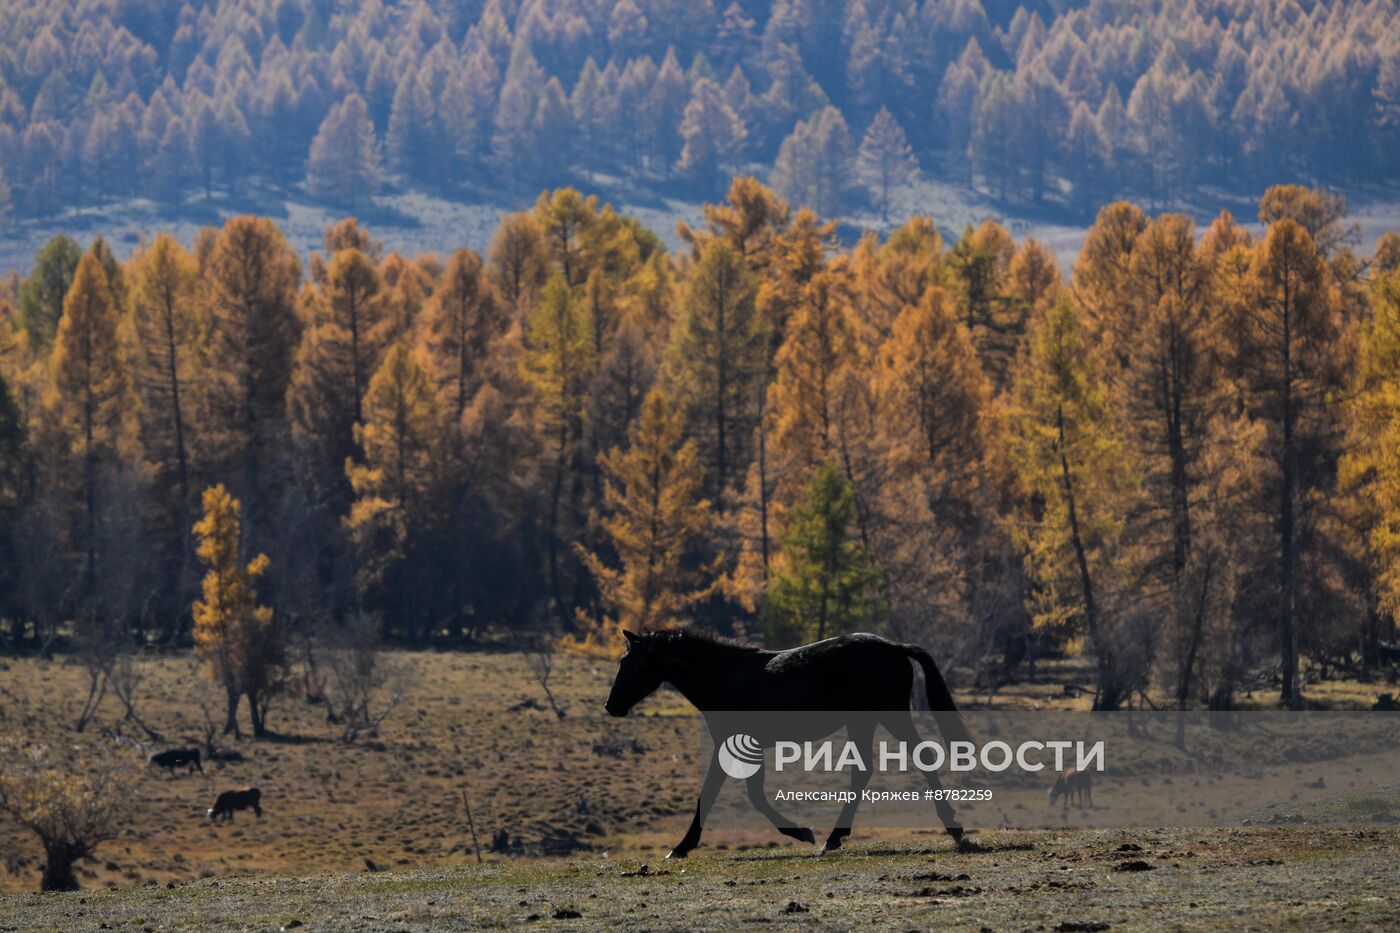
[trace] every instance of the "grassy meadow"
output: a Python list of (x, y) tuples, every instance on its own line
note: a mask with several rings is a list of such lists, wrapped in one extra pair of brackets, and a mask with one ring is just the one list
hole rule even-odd
[[(55, 741), (112, 742), (130, 769), (131, 815), (128, 831), (79, 868), (84, 891), (74, 896), (36, 895), (41, 854), (32, 837), (14, 825), (0, 824), (0, 929), (279, 929), (420, 929), (605, 924), (634, 929), (724, 928), (751, 923), (774, 929), (834, 929), (870, 922), (881, 928), (1035, 929), (1388, 927), (1400, 921), (1400, 895), (1393, 884), (1400, 828), (1326, 829), (1293, 826), (1143, 831), (982, 831), (977, 852), (956, 853), (940, 833), (860, 828), (843, 852), (829, 857), (770, 832), (713, 827), (698, 852), (682, 864), (663, 860), (688, 823), (698, 783), (698, 741), (691, 709), (674, 693), (660, 692), (625, 721), (608, 718), (601, 707), (613, 674), (612, 663), (560, 655), (549, 683), (566, 716), (556, 717), (522, 653), (412, 653), (419, 684), (375, 736), (346, 745), (322, 708), (292, 694), (273, 709), (271, 740), (215, 739), (221, 753), (201, 774), (171, 776), (143, 767), (146, 754), (168, 744), (203, 744), (205, 704), (217, 718), (220, 699), (187, 655), (148, 660), (137, 711), (168, 742), (152, 744), (109, 697), (82, 738), (72, 732), (86, 677), (77, 663), (29, 658), (0, 661), (0, 731)], [(998, 692), (997, 707), (1059, 708), (1086, 704), (1063, 689), (1082, 672), (1051, 665), (1035, 681)], [(263, 790), (264, 817), (241, 812), (231, 824), (212, 826), (204, 815), (219, 790), (247, 785)], [(1363, 707), (1382, 685), (1340, 682), (1312, 687), (1339, 707)]]

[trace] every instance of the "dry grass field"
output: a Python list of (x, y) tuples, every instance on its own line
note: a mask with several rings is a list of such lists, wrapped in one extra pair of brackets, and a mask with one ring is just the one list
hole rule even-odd
[[(409, 929), (514, 926), (527, 920), (585, 928), (605, 923), (638, 929), (721, 928), (752, 921), (770, 928), (843, 928), (868, 920), (883, 928), (1097, 929), (1126, 927), (1393, 927), (1400, 922), (1399, 830), (1290, 827), (1142, 832), (983, 832), (980, 852), (955, 854), (944, 837), (921, 830), (860, 830), (840, 855), (825, 857), (770, 832), (715, 828), (686, 863), (662, 863), (693, 810), (700, 749), (691, 709), (677, 695), (663, 691), (623, 721), (602, 712), (613, 664), (559, 656), (550, 685), (568, 715), (557, 719), (521, 653), (414, 654), (419, 685), (374, 736), (346, 745), (322, 708), (288, 696), (272, 711), (273, 739), (220, 742), (239, 759), (206, 763), (206, 774), (168, 776), (143, 767), (146, 754), (163, 746), (203, 742), (202, 699), (217, 716), (219, 699), (187, 655), (151, 659), (140, 693), (140, 713), (168, 742), (151, 746), (109, 697), (82, 738), (115, 744), (130, 770), (130, 830), (81, 867), (82, 895), (34, 896), (41, 856), (32, 836), (0, 822), (0, 929), (275, 929), (299, 921), (311, 929)], [(0, 734), (71, 742), (86, 675), (76, 662), (27, 658), (0, 660)], [(247, 784), (262, 789), (265, 814), (215, 826), (203, 816), (218, 791)], [(1038, 683), (999, 693), (997, 706), (1050, 708), (1085, 702), (1064, 696), (1063, 677), (1049, 671)], [(1329, 688), (1339, 706), (1364, 706), (1376, 685)], [(470, 801), (483, 862), (478, 866), (462, 794)], [(1125, 862), (1143, 862), (1149, 870), (1118, 870)]]

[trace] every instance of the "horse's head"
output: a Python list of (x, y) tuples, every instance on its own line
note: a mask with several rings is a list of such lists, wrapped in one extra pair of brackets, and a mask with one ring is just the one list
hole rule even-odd
[(617, 675), (605, 706), (606, 712), (615, 717), (625, 717), (630, 709), (660, 686), (664, 679), (661, 672), (653, 637), (646, 634), (638, 635), (628, 631), (623, 631), (629, 646), (621, 659)]

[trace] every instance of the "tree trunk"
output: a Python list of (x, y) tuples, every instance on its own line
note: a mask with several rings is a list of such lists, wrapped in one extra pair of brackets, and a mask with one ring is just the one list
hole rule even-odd
[(1072, 546), (1081, 583), (1086, 623), (1097, 662), (1097, 685), (1094, 710), (1115, 710), (1122, 703), (1123, 695), (1118, 686), (1110, 649), (1101, 637), (1095, 591), (1078, 520), (1075, 492), (1065, 450), (1066, 438), (1063, 408), (1057, 410), (1058, 443), (1063, 489), (1066, 499)]
[(54, 841), (45, 844), (45, 863), (41, 883), (41, 892), (69, 892), (79, 890), (79, 884), (73, 869), (74, 864), (82, 854), (65, 843)]
[(252, 728), (252, 733), (255, 738), (264, 738), (267, 734), (265, 717), (266, 709), (260, 701), (259, 693), (251, 690), (247, 692), (250, 720)]
[(1294, 430), (1294, 406), (1292, 377), (1291, 330), (1291, 290), (1285, 284), (1282, 339), (1283, 361), (1283, 412), (1282, 487), (1280, 509), (1282, 608), (1280, 630), (1282, 677), (1281, 699), (1291, 708), (1301, 708), (1301, 694), (1298, 683), (1297, 614), (1297, 556), (1295, 490), (1297, 481)]
[(232, 734), (237, 738), (241, 738), (241, 732), (237, 720), (237, 712), (241, 694), (235, 689), (226, 687), (227, 707), (225, 725), (223, 731), (224, 735)]

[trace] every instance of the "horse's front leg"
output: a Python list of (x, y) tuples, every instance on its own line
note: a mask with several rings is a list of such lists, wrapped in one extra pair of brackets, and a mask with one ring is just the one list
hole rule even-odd
[(700, 794), (694, 818), (685, 836), (669, 854), (667, 858), (685, 858), (699, 843), (705, 819), (714, 802), (725, 779), (725, 775), (716, 757), (712, 757)]
[(811, 844), (815, 844), (815, 837), (812, 829), (798, 826), (792, 821), (783, 816), (767, 799), (764, 784), (764, 771), (760, 770), (747, 780), (748, 795), (751, 803), (759, 812), (769, 819), (781, 834)]
[(852, 823), (863, 793), (871, 778), (870, 770), (873, 738), (873, 727), (869, 731), (848, 729), (850, 740), (855, 743), (866, 765), (864, 769), (852, 770), (851, 785), (852, 798), (847, 802), (840, 813), (836, 827), (832, 830), (822, 848), (823, 853), (834, 851), (840, 847), (844, 838), (850, 835)]

